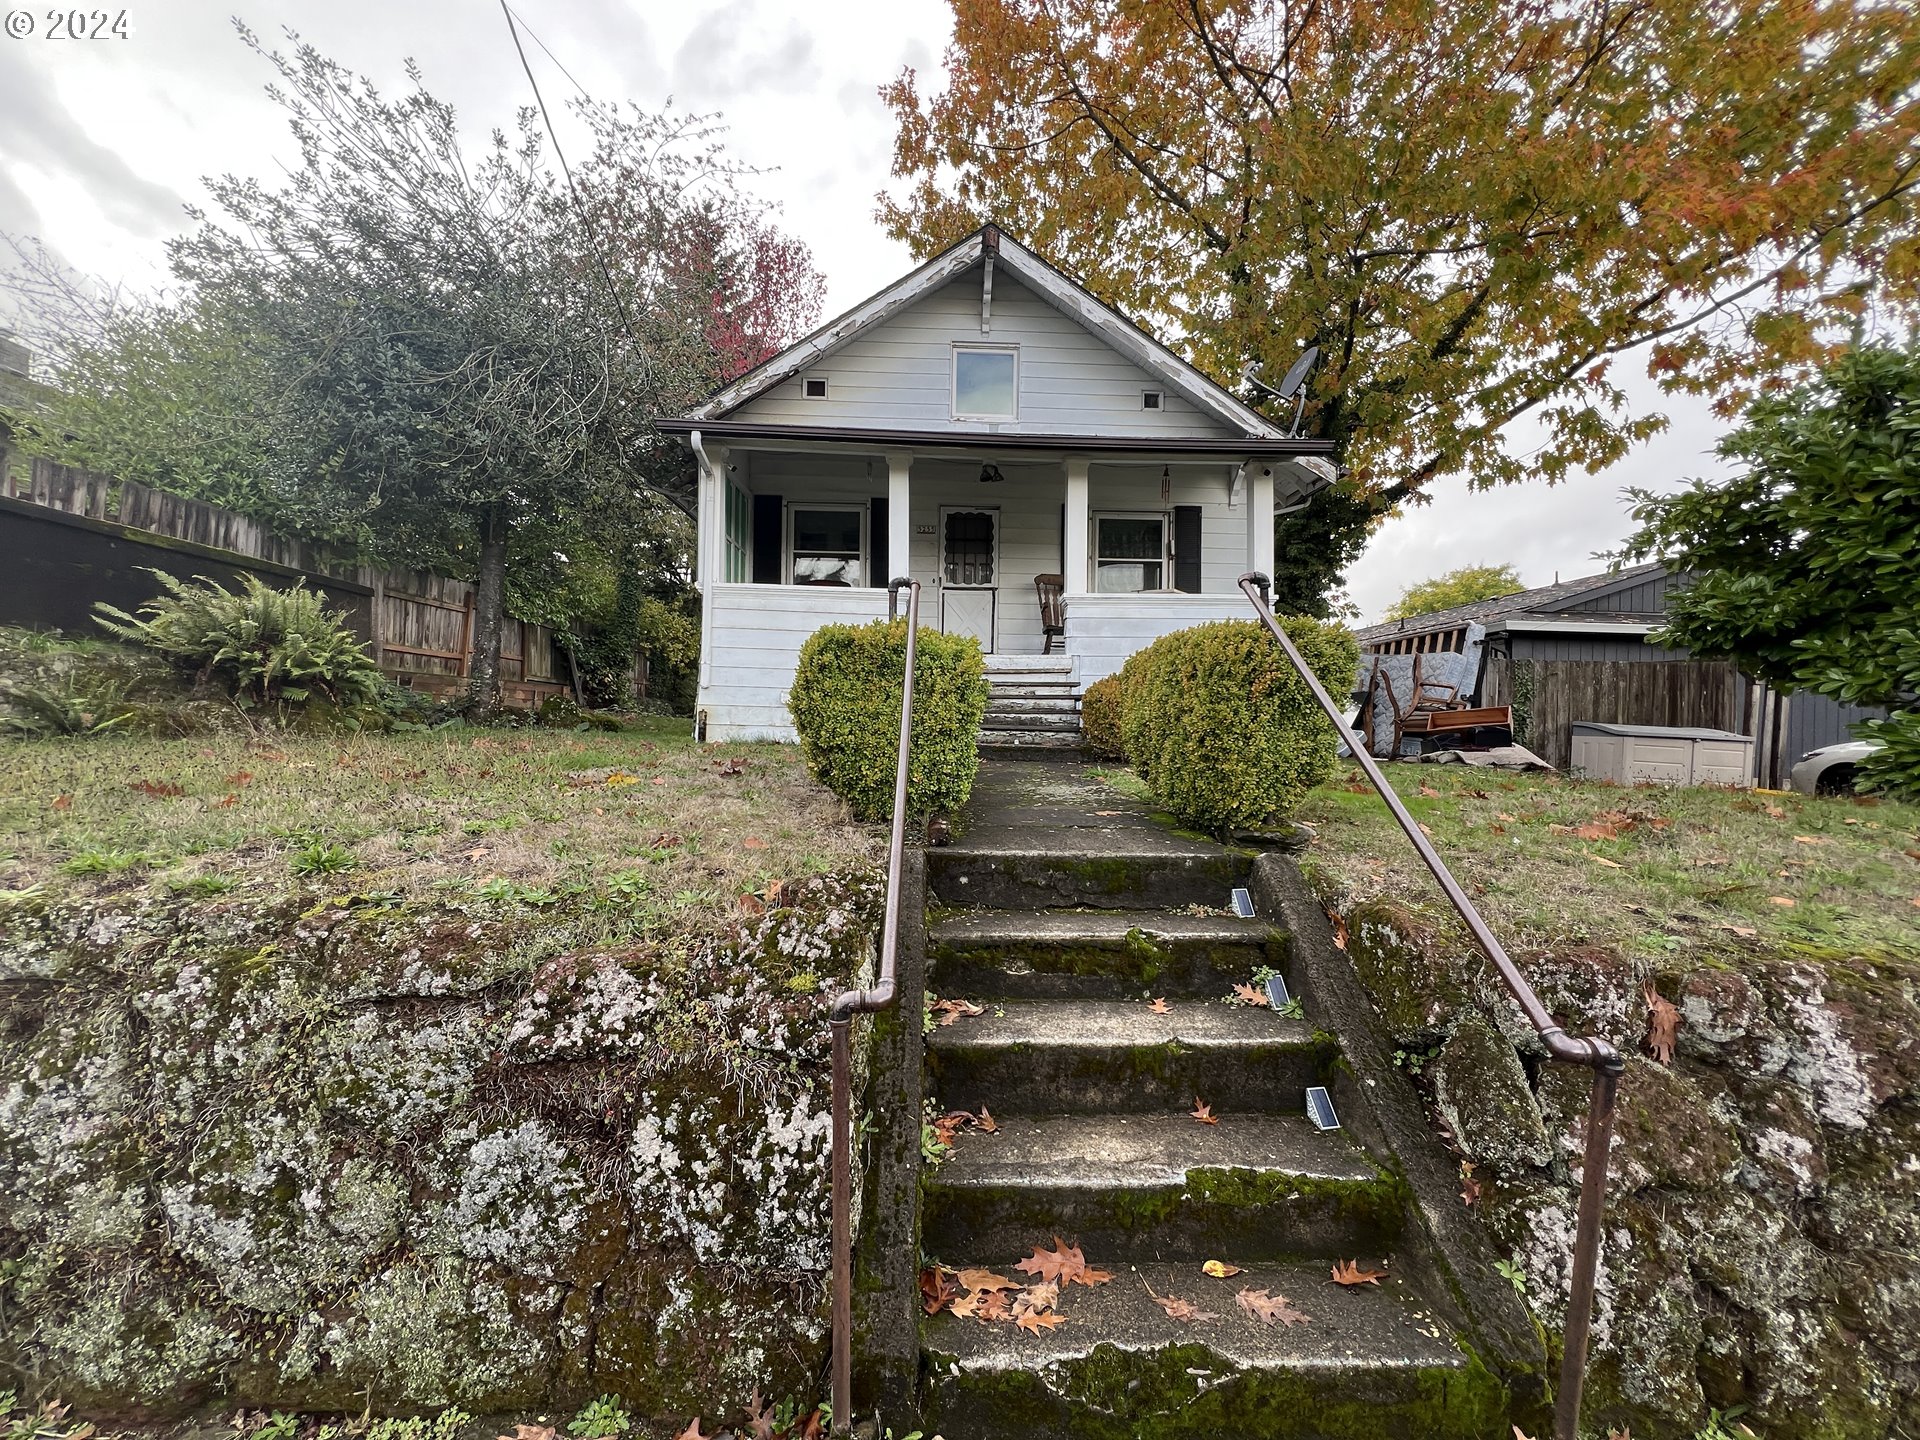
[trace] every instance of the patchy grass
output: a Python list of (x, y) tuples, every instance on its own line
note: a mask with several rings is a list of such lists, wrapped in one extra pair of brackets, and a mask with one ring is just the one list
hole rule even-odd
[[(1747, 942), (1920, 953), (1920, 806), (1763, 792), (1614, 785), (1539, 774), (1520, 775), (1450, 766), (1389, 766), (1389, 779), (1504, 942), (1524, 949), (1595, 943), (1649, 960)], [(1298, 816), (1316, 831), (1304, 863), (1357, 902), (1386, 896), (1417, 904), (1445, 904), (1440, 893), (1360, 771), (1356, 768), (1315, 791)]]
[(771, 745), (694, 746), (684, 721), (650, 720), (620, 734), (459, 729), (418, 734), (150, 739), (128, 736), (16, 742), (0, 747), (0, 896), (29, 892), (50, 899), (136, 901), (144, 895), (266, 897), (312, 889), (386, 895), (399, 902), (437, 897), (605, 913), (609, 941), (667, 929), (684, 936), (716, 932), (737, 917), (744, 896), (811, 875), (860, 869), (881, 854), (877, 834), (852, 822), (842, 804), (807, 777), (797, 748)]

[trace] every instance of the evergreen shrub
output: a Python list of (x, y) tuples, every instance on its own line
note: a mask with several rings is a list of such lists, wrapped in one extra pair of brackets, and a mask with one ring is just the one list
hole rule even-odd
[[(872, 820), (891, 818), (907, 630), (905, 620), (822, 626), (803, 645), (788, 702), (810, 773), (847, 801), (857, 818)], [(989, 694), (978, 640), (921, 629), (918, 641), (908, 806), (910, 816), (958, 812), (969, 796), (978, 766), (978, 732)]]
[(1081, 698), (1081, 718), (1084, 743), (1089, 752), (1099, 758), (1112, 759), (1126, 759), (1126, 754), (1121, 729), (1121, 683), (1118, 674), (1104, 678), (1088, 688)]
[[(1133, 656), (1119, 676), (1124, 749), (1159, 804), (1190, 825), (1216, 834), (1271, 823), (1291, 812), (1310, 789), (1335, 772), (1338, 737), (1306, 686), (1263, 626), (1253, 621), (1223, 621), (1169, 634)], [(1329, 692), (1338, 698), (1351, 692), (1358, 666), (1358, 642), (1344, 628), (1301, 617), (1283, 617), (1280, 623)]]

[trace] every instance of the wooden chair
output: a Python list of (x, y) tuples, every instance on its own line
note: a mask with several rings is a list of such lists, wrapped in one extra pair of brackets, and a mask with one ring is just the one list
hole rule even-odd
[(1064, 577), (1060, 574), (1042, 574), (1035, 577), (1044, 643), (1043, 654), (1053, 653), (1055, 639), (1060, 638), (1064, 644)]

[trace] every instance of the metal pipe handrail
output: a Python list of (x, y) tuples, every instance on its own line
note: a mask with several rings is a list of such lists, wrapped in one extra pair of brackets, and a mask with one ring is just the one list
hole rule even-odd
[[(1555, 1406), (1555, 1440), (1576, 1440), (1599, 1256), (1615, 1097), (1625, 1062), (1616, 1048), (1602, 1036), (1572, 1037), (1556, 1022), (1419, 827), (1365, 745), (1349, 740), (1349, 748), (1364, 772), (1554, 1060), (1590, 1068), (1594, 1074), (1587, 1129), (1560, 1379)], [(1353, 736), (1337, 706), (1275, 618), (1267, 602), (1270, 579), (1258, 571), (1241, 575), (1238, 585), (1340, 735)]]
[(831, 1007), (829, 1021), (832, 1047), (831, 1234), (832, 1340), (830, 1382), (832, 1434), (847, 1434), (851, 1421), (851, 1017), (890, 1008), (897, 1000), (896, 969), (916, 665), (920, 584), (903, 576), (888, 583), (889, 620), (897, 618), (900, 591), (907, 591), (907, 629), (884, 925), (875, 986), (841, 992)]

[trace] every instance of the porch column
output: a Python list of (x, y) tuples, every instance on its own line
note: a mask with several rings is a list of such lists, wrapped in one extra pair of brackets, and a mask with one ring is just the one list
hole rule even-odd
[(911, 575), (911, 554), (912, 524), (910, 506), (910, 476), (911, 454), (906, 452), (889, 452), (886, 456), (889, 474), (888, 493), (888, 558), (891, 575), (873, 577), (883, 585), (895, 578)]
[(1069, 596), (1088, 593), (1088, 554), (1090, 514), (1089, 460), (1083, 457), (1068, 457), (1065, 466), (1065, 530), (1063, 546), (1063, 593)]
[(1271, 577), (1275, 559), (1274, 504), (1274, 484), (1271, 465), (1251, 461), (1247, 469), (1248, 488), (1248, 569)]
[(710, 465), (698, 467), (699, 477), (695, 555), (696, 577), (701, 594), (701, 642), (697, 698), (703, 696), (711, 678), (713, 588), (725, 575), (721, 560), (724, 555), (727, 451), (724, 446), (704, 446)]

